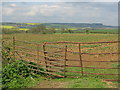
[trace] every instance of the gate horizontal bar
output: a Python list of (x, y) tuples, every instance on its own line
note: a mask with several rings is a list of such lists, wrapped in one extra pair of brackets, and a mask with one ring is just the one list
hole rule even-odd
[(64, 54), (54, 53), (50, 52), (46, 52), (47, 54), (51, 54), (56, 55), (64, 56)]
[(48, 70), (50, 72), (57, 72), (64, 73), (64, 71), (60, 71), (56, 70), (58, 71), (50, 69), (47, 68), (46, 70)]
[(52, 61), (66, 61), (63, 59), (54, 59), (46, 57), (47, 60)]
[(18, 52), (23, 53), (31, 55), (38, 56), (36, 54), (28, 52), (16, 50), (14, 51)]
[(115, 79), (117, 80), (111, 79), (103, 79), (106, 81), (120, 81), (120, 79)]
[(40, 68), (45, 69), (46, 69), (46, 68), (42, 66), (38, 66), (29, 64), (26, 65), (34, 67), (38, 68), (42, 69)]
[[(17, 48), (25, 49), (34, 51), (38, 51), (34, 49), (33, 49), (20, 46), (14, 46)], [(39, 52), (43, 52), (45, 51), (39, 50)]]
[[(119, 60), (117, 61), (94, 61), (90, 60), (92, 61), (84, 60), (82, 61), (85, 62), (120, 62)], [(77, 59), (67, 59), (67, 61), (80, 61)]]
[(47, 47), (53, 48), (64, 49), (64, 47), (60, 47), (54, 46), (48, 46), (47, 44)]
[(47, 62), (50, 63), (54, 65), (54, 64), (57, 65), (55, 64), (60, 65), (64, 65), (64, 64), (56, 62), (49, 62), (51, 61)]
[[(56, 53), (65, 52), (62, 50), (60, 51), (50, 52), (51, 53)], [(48, 51), (44, 51), (47, 53), (50, 53)]]
[(63, 70), (65, 68), (61, 67), (58, 67), (54, 65), (47, 65), (47, 67), (56, 68), (54, 69), (59, 69)]
[(42, 71), (34, 69), (29, 69), (31, 70), (40, 72), (52, 75), (64, 78), (64, 76), (53, 73)]
[[(80, 53), (83, 54), (94, 55), (107, 54), (120, 54), (120, 52), (112, 52), (110, 53)], [(79, 54), (79, 52), (77, 52), (67, 51), (71, 53), (75, 53)]]
[(44, 44), (56, 44), (60, 43), (73, 44), (91, 44), (104, 43), (119, 43), (120, 41), (113, 41), (101, 42), (71, 42), (65, 41), (63, 42), (47, 42)]
[(26, 43), (36, 45), (42, 46), (42, 44), (38, 43), (25, 41), (19, 40), (14, 40), (16, 41)]
[[(84, 65), (83, 68), (87, 68), (96, 69), (120, 69), (120, 67), (107, 67), (109, 68), (105, 67), (84, 67)], [(82, 66), (77, 66), (67, 65), (64, 67), (82, 67)]]

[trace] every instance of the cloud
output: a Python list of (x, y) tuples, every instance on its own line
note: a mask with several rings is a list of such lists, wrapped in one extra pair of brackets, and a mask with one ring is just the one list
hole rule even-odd
[(46, 5), (32, 5), (34, 6), (30, 7), (28, 12), (24, 13), (24, 15), (30, 16), (41, 15), (46, 16), (50, 16), (54, 15), (55, 12), (59, 10), (60, 7), (57, 5), (50, 5), (52, 6)]
[(11, 15), (12, 15), (15, 10), (12, 8), (7, 7), (3, 7), (2, 9), (3, 13), (2, 14), (6, 16)]
[(9, 5), (12, 7), (16, 7), (17, 5), (13, 3)]
[[(62, 3), (54, 2), (55, 3), (46, 2), (48, 3), (43, 2), (45, 3), (25, 3), (27, 4), (19, 3), (6, 3), (6, 4), (3, 9), (4, 16), (3, 17), (5, 18), (4, 21), (19, 22), (32, 22), (47, 23), (64, 22), (68, 23), (85, 22), (83, 23), (87, 22), (91, 23), (96, 22), (100, 22), (107, 25), (116, 25), (117, 23), (117, 3), (99, 3), (93, 2), (95, 3), (88, 3), (90, 2), (84, 3), (78, 2), (70, 3), (66, 2)], [(13, 4), (12, 7), (10, 7), (10, 4)]]
[(54, 16), (61, 17), (59, 16), (63, 17), (68, 16), (66, 17), (71, 17), (75, 15), (80, 13), (81, 12), (82, 14), (82, 9), (78, 8), (80, 7), (75, 7), (67, 4), (61, 3), (62, 4), (58, 3), (55, 3), (57, 4), (50, 5), (44, 4), (46, 5), (35, 5), (31, 6), (27, 12), (24, 12), (24, 15), (29, 16), (34, 16), (38, 15), (52, 17), (50, 16)]

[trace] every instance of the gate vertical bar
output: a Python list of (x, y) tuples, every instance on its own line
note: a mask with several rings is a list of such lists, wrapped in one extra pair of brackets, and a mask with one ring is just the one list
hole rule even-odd
[(15, 37), (13, 37), (13, 57), (15, 61)]
[(82, 74), (83, 77), (83, 66), (82, 59), (81, 48), (81, 44), (77, 45), (79, 46), (79, 56), (81, 68)]
[(66, 65), (67, 53), (67, 44), (65, 47), (65, 56), (64, 67), (64, 77), (66, 77)]
[(46, 55), (47, 57), (46, 52), (46, 44), (44, 42), (43, 49), (44, 53), (44, 57), (45, 61), (46, 71), (48, 71), (47, 66), (48, 68), (47, 63)]
[[(37, 45), (37, 59), (39, 62), (39, 45)], [(38, 62), (37, 61), (37, 63), (38, 63)]]
[[(39, 66), (39, 44), (37, 44), (37, 63)], [(38, 68), (37, 67), (37, 69), (38, 69)]]

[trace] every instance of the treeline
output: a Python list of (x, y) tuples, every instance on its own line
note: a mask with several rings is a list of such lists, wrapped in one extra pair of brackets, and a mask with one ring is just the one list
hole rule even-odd
[(21, 33), (25, 33), (25, 31), (14, 29), (12, 29), (2, 28), (2, 34), (8, 34)]
[(42, 34), (48, 34), (61, 33), (61, 34), (64, 33), (73, 33), (73, 31), (69, 29), (63, 28), (62, 28), (58, 30), (57, 30), (54, 28), (46, 28), (46, 26), (42, 24), (36, 27), (34, 27), (30, 29), (25, 31), (26, 30), (20, 30), (17, 28), (8, 29), (6, 28), (2, 28), (2, 34), (8, 34), (21, 33), (29, 33)]
[(26, 31), (26, 33), (36, 33), (45, 34), (49, 34), (56, 33), (56, 32), (55, 28), (51, 28), (47, 29), (45, 25), (42, 24), (38, 26), (30, 29), (31, 30)]
[[(90, 33), (94, 33), (107, 34), (117, 34), (120, 32), (113, 33), (115, 32), (106, 32), (108, 31), (104, 32), (94, 32), (96, 31), (92, 28), (93, 29), (89, 28), (91, 29), (86, 28), (85, 30), (78, 30), (80, 29), (76, 30), (72, 30), (67, 28), (59, 28), (59, 30), (54, 29), (56, 28), (50, 27), (52, 28), (48, 28), (44, 25), (42, 24), (36, 27), (30, 28), (31, 29), (24, 31), (26, 30), (19, 30), (18, 28), (14, 28), (10, 29), (2, 28), (2, 34), (8, 34), (21, 33), (28, 33), (41, 34), (48, 34), (61, 33), (61, 34), (66, 33), (88, 33), (86, 34)], [(90, 31), (93, 30), (95, 31)]]

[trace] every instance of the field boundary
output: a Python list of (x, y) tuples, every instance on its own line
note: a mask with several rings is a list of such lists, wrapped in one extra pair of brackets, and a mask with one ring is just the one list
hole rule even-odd
[[(102, 55), (116, 54), (120, 54), (120, 52), (115, 52), (99, 53), (82, 53), (81, 49), (81, 45), (84, 44), (95, 44), (112, 43), (118, 43), (119, 45), (120, 41), (114, 41), (98, 42), (46, 42), (42, 44), (36, 43), (25, 41), (17, 40), (14, 36), (12, 41), (13, 45), (12, 43), (13, 53), (13, 57), (14, 59), (18, 59), (18, 55), (21, 59), (25, 60), (22, 58), (25, 57), (25, 59), (28, 59), (25, 54), (33, 55), (35, 57), (28, 57), (34, 60), (32, 61), (39, 65), (42, 66), (39, 68), (42, 68), (46, 70), (44, 71), (37, 70), (39, 67), (39, 66), (32, 65), (35, 67), (37, 67), (37, 69), (33, 69), (34, 71), (38, 71), (44, 73), (48, 73), (46, 74), (51, 75), (64, 78), (76, 78), (76, 76), (67, 76), (66, 73), (69, 72), (76, 73), (80, 73), (80, 77), (86, 75), (92, 74), (93, 75), (111, 75), (116, 76), (114, 75), (119, 76), (120, 74), (118, 73), (119, 74), (107, 73), (108, 74), (102, 73), (94, 73), (86, 72), (85, 73), (84, 68), (93, 69), (114, 69), (119, 70), (120, 68), (120, 67), (88, 67), (83, 65), (83, 62), (88, 62), (88, 63), (92, 61), (86, 60), (82, 60), (84, 54), (85, 55), (99, 55), (104, 54)], [(33, 52), (34, 50), (34, 49), (27, 47), (29, 48), (23, 47), (25, 46), (20, 46), (16, 45), (17, 42), (21, 43), (25, 43), (35, 45), (35, 53), (28, 52), (27, 50), (32, 50)], [(76, 52), (72, 52), (68, 50), (68, 44), (76, 44), (77, 47), (78, 45), (78, 50), (80, 51)], [(67, 56), (68, 58), (67, 54), (68, 52), (73, 53), (77, 53), (79, 55), (79, 59), (68, 59)], [(58, 51), (52, 52), (46, 49), (47, 47), (47, 45), (51, 45), (51, 44), (54, 46), (49, 48), (60, 48), (60, 51)], [(52, 59), (48, 54), (50, 54), (48, 53), (61, 55), (65, 58), (61, 59), (59, 58), (57, 59), (53, 57)], [(82, 70), (78, 71), (70, 71), (65, 69), (68, 67), (78, 67)], [(96, 60), (93, 62), (98, 62), (102, 63), (107, 62), (114, 63), (118, 63), (120, 62), (119, 60), (107, 61), (103, 60), (105, 61), (96, 61)], [(68, 60), (69, 61), (74, 61), (80, 63), (80, 65), (67, 65)], [(61, 51), (61, 47), (57, 47), (56, 44), (65, 44), (64, 47), (63, 46)], [(106, 79), (104, 80), (111, 81), (120, 81), (119, 79)], [(17, 50), (18, 48), (23, 49), (24, 49), (27, 51), (21, 51)], [(45, 63), (44, 64), (40, 64), (41, 61)], [(62, 64), (57, 62), (60, 61), (62, 62)], [(23, 54), (25, 56), (22, 56)], [(27, 61), (30, 62), (31, 62), (31, 61)], [(61, 53), (62, 51), (62, 55)], [(22, 55), (20, 55), (21, 53)]]

